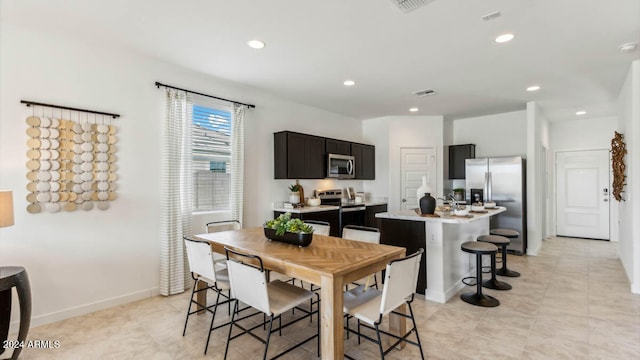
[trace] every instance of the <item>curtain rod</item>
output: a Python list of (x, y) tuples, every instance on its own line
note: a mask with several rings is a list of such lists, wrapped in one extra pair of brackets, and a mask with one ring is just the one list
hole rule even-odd
[(81, 112), (97, 114), (101, 115), (105, 115), (113, 117), (115, 119), (121, 116), (118, 114), (103, 112), (92, 110), (64, 106), (48, 104), (30, 101), (25, 100), (21, 100), (20, 102), (29, 106), (33, 105), (54, 108), (69, 110), (77, 111)]
[(159, 82), (155, 82), (155, 86), (159, 88), (161, 86), (168, 88), (179, 90), (195, 94), (212, 98), (225, 101), (230, 102), (235, 104), (244, 105), (250, 108), (255, 108), (255, 105), (251, 104), (244, 103), (236, 101), (223, 98), (210, 95), (181, 88), (165, 84)]

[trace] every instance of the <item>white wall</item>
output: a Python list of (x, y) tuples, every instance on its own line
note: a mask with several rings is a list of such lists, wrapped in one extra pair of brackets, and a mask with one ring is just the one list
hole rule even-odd
[(526, 122), (527, 126), (526, 143), (527, 150), (526, 154), (527, 184), (527, 226), (528, 230), (527, 235), (527, 255), (536, 255), (542, 245), (544, 217), (546, 218), (547, 209), (545, 207), (546, 201), (543, 191), (543, 182), (547, 181), (544, 157), (543, 148), (549, 148), (548, 122), (538, 105), (534, 102), (527, 102)]
[(526, 158), (527, 152), (526, 144), (527, 128), (526, 123), (527, 115), (525, 110), (470, 118), (452, 120), (452, 124), (453, 144), (476, 144), (476, 157), (522, 156)]
[[(602, 117), (600, 118), (574, 119), (555, 122), (550, 124), (550, 142), (552, 165), (555, 165), (555, 154), (560, 151), (578, 151), (587, 150), (610, 149), (610, 143), (618, 126), (618, 117)], [(618, 204), (611, 196), (610, 209), (610, 241), (618, 241)], [(551, 166), (552, 173), (552, 178), (550, 190), (551, 199), (555, 199), (551, 207), (550, 225), (555, 235), (556, 223), (556, 215), (555, 201), (556, 197), (555, 180), (555, 166)]]
[[(24, 265), (29, 273), (33, 298), (33, 326), (150, 296), (159, 290), (159, 250), (160, 172), (163, 106), (163, 90), (156, 88), (153, 82), (157, 81), (254, 104), (258, 107), (248, 114), (246, 133), (245, 226), (260, 225), (271, 213), (271, 201), (286, 198), (286, 185), (293, 181), (274, 181), (273, 176), (273, 130), (294, 130), (341, 138), (347, 133), (347, 140), (362, 140), (361, 121), (278, 99), (264, 92), (190, 71), (124, 50), (99, 46), (95, 43), (79, 43), (7, 24), (0, 23), (0, 188), (14, 190), (15, 226), (0, 229), (0, 265)], [(22, 99), (115, 112), (123, 116), (112, 123), (118, 127), (118, 198), (107, 211), (84, 211), (32, 214), (26, 212), (26, 119), (33, 111), (18, 102)], [(194, 231), (199, 232), (202, 220)]]
[[(364, 182), (365, 191), (382, 196), (388, 196), (388, 205), (389, 211), (399, 210), (401, 202), (400, 149), (404, 147), (432, 147), (436, 148), (437, 168), (436, 180), (442, 179), (443, 169), (443, 116), (391, 116), (380, 118), (363, 120), (363, 137), (366, 142), (376, 145), (376, 182)], [(439, 181), (435, 187), (437, 196), (441, 196), (443, 192), (443, 182)]]
[(636, 60), (631, 65), (624, 84), (621, 89), (618, 99), (619, 132), (623, 133), (628, 152), (625, 160), (627, 172), (626, 185), (623, 195), (624, 201), (619, 204), (619, 255), (631, 284), (631, 292), (640, 293), (640, 220), (640, 170), (639, 162), (640, 158), (640, 60)]

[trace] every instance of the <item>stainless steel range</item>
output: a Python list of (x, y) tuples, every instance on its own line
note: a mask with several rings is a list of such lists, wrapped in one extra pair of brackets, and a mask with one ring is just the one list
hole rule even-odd
[(365, 212), (366, 208), (364, 204), (361, 203), (357, 204), (352, 200), (344, 199), (342, 189), (332, 189), (330, 190), (316, 191), (316, 195), (320, 200), (322, 205), (327, 205), (340, 206), (339, 227), (339, 234), (342, 235), (342, 228), (347, 225), (354, 225), (365, 226)]

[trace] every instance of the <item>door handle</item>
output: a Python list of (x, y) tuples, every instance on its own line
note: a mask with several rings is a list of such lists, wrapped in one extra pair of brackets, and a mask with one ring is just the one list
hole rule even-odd
[(402, 201), (404, 204), (407, 200), (403, 198)]
[(608, 199), (603, 199), (604, 202), (608, 202)]

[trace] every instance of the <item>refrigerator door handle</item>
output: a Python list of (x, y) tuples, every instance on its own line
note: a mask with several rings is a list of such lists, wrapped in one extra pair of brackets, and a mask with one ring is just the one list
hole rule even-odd
[(489, 187), (489, 172), (485, 172), (484, 185), (484, 190), (483, 188), (484, 194), (483, 193), (484, 198), (483, 201), (485, 202), (489, 200), (489, 195), (488, 191)]
[(492, 201), (492, 173), (490, 172), (488, 172), (488, 200)]

